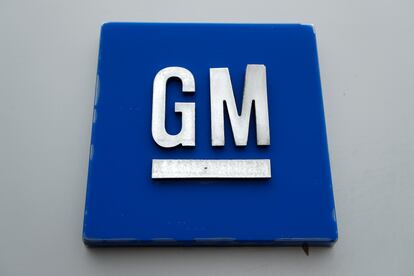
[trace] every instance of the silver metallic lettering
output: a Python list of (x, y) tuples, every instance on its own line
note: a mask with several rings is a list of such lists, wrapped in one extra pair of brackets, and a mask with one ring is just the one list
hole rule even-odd
[(195, 103), (185, 103), (179, 102), (175, 103), (175, 112), (182, 112), (182, 129), (177, 135), (171, 135), (166, 131), (165, 124), (166, 89), (166, 85), (169, 78), (176, 77), (180, 79), (182, 83), (182, 92), (195, 92), (195, 81), (191, 72), (184, 68), (180, 67), (168, 67), (159, 71), (155, 77), (153, 84), (153, 94), (152, 117), (152, 137), (159, 146), (167, 148), (173, 147), (178, 145), (189, 146), (195, 146)]
[(246, 146), (248, 138), (249, 126), (252, 105), (254, 102), (255, 108), (256, 127), (257, 139), (257, 145), (270, 145), (269, 117), (268, 112), (267, 86), (266, 81), (266, 67), (263, 65), (247, 65), (245, 77), (243, 100), (242, 104), (241, 115), (238, 114), (233, 92), (231, 81), (228, 68), (211, 68), (210, 71), (211, 124), (212, 138), (212, 146), (225, 146), (224, 127), (224, 110), (223, 102), (225, 102), (227, 107), (236, 146)]

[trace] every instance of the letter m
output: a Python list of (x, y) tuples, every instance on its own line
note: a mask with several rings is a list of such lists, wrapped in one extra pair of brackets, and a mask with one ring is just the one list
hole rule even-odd
[(270, 145), (270, 138), (267, 91), (266, 76), (266, 67), (263, 65), (247, 65), (245, 77), (244, 91), (242, 104), (241, 115), (238, 113), (235, 101), (230, 77), (228, 68), (210, 68), (211, 118), (212, 146), (222, 146), (225, 144), (224, 129), (224, 103), (226, 104), (236, 146), (245, 146), (247, 143), (252, 106), (255, 106), (256, 131), (257, 137), (257, 145)]

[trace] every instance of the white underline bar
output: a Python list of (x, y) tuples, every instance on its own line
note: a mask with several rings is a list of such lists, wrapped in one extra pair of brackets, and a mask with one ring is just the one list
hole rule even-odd
[(152, 179), (172, 179), (195, 178), (271, 178), (271, 164), (270, 159), (152, 159)]

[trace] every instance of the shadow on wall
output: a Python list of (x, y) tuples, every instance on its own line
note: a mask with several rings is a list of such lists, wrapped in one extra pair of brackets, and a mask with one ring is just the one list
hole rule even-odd
[[(325, 262), (330, 261), (333, 257), (333, 251), (335, 247), (313, 247), (306, 249), (299, 247), (278, 247), (264, 246), (262, 247), (107, 247), (103, 248), (101, 247), (91, 248), (85, 247), (86, 254), (95, 264), (110, 268), (122, 265), (150, 265), (155, 266), (159, 264), (163, 266), (168, 265), (175, 266), (179, 265), (196, 267), (206, 265), (211, 266), (212, 271), (226, 267), (238, 266), (237, 270), (245, 268), (250, 269), (255, 266), (278, 265), (287, 266), (299, 266), (308, 264), (310, 262), (320, 265)], [(309, 253), (307, 256), (306, 251)]]

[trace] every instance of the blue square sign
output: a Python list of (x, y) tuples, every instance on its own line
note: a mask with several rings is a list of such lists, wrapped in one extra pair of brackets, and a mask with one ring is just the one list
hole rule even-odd
[(315, 34), (312, 26), (297, 24), (173, 24), (151, 23), (107, 23), (102, 26), (100, 43), (83, 235), (84, 242), (91, 246), (119, 245), (330, 245), (337, 240), (337, 229), (326, 134)]

